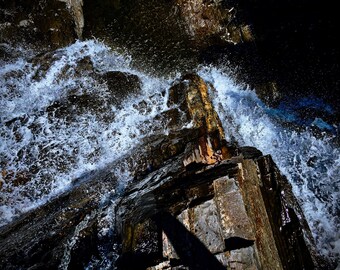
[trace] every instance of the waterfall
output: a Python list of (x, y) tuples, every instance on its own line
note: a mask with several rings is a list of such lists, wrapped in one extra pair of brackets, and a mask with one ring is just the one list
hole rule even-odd
[[(132, 67), (130, 55), (118, 53), (97, 40), (78, 41), (65, 48), (59, 49), (48, 56), (50, 62), (44, 67), (44, 61), (38, 62), (24, 51), (19, 52), (17, 58), (2, 63), (0, 71), (0, 179), (2, 186), (0, 205), (0, 226), (8, 223), (16, 217), (43, 204), (72, 187), (73, 180), (118, 159), (140, 143), (143, 138), (152, 134), (166, 133), (162, 120), (156, 116), (169, 109), (167, 105), (168, 90), (172, 83), (179, 75), (168, 78), (156, 77)], [(270, 154), (281, 170), (288, 178), (307, 218), (318, 247), (323, 255), (336, 260), (340, 258), (339, 211), (340, 150), (332, 141), (332, 137), (326, 134), (317, 138), (309, 128), (298, 131), (278, 119), (271, 109), (261, 102), (254, 92), (235, 83), (231, 76), (217, 68), (207, 67), (197, 67), (197, 73), (213, 86), (210, 91), (215, 107), (222, 121), (228, 140), (242, 145), (255, 146), (265, 154)], [(100, 79), (101, 75), (112, 71), (138, 75), (141, 87), (138, 93), (129, 93), (118, 102), (112, 102), (113, 97), (106, 82)], [(80, 109), (75, 102), (70, 110), (76, 113), (70, 118), (55, 109), (72, 98), (89, 97)], [(92, 68), (98, 76), (92, 76), (85, 67), (79, 71), (78, 66), (85, 60), (93, 66)], [(121, 176), (120, 181), (128, 181), (129, 177), (128, 174)], [(67, 267), (67, 251), (64, 263)]]

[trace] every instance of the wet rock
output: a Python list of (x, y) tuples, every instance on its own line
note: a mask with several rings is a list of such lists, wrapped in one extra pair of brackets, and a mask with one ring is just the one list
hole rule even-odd
[(257, 149), (254, 147), (244, 146), (246, 147), (240, 147), (240, 152), (242, 155), (244, 159), (254, 159), (258, 158), (262, 156), (262, 152)]
[[(319, 267), (319, 262), (315, 261), (314, 247), (307, 247), (308, 238), (300, 243), (298, 230), (302, 230), (309, 235), (308, 227), (302, 227), (303, 220), (295, 220), (297, 227), (289, 232), (290, 236), (281, 238), (280, 223), (272, 223), (271, 211), (278, 212), (278, 217), (289, 208), (280, 204), (272, 205), (275, 209), (269, 207), (263, 202), (268, 199), (262, 195), (259, 181), (266, 174), (255, 174), (257, 160), (243, 160), (242, 163), (237, 163), (228, 168), (223, 163), (213, 165), (206, 169), (195, 171), (191, 178), (191, 173), (174, 175), (174, 166), (169, 174), (162, 170), (158, 170), (147, 178), (143, 185), (138, 187), (118, 204), (118, 224), (138, 224), (143, 223), (144, 218), (155, 220), (163, 233), (154, 231), (158, 239), (158, 248), (162, 249), (164, 255), (158, 257), (156, 261), (163, 258), (164, 262), (150, 269), (175, 269), (176, 265), (184, 265), (190, 268), (194, 265), (200, 269), (207, 269), (204, 264), (199, 257), (203, 256), (204, 260), (215, 263), (219, 261), (221, 265), (216, 268), (223, 266), (232, 267), (247, 265), (246, 269), (289, 269), (293, 264), (296, 269), (312, 268)], [(310, 250), (302, 262), (295, 254), (286, 259), (287, 250), (299, 250), (303, 252)], [(280, 192), (278, 199), (292, 188), (287, 184)], [(202, 192), (185, 193), (193, 185)], [(120, 231), (123, 240), (126, 233), (125, 228)], [(145, 257), (151, 265), (155, 260)], [(294, 199), (289, 203), (296, 204), (296, 200)], [(205, 184), (213, 188), (206, 189)], [(297, 247), (288, 248), (289, 244)], [(125, 259), (124, 251), (121, 258)], [(203, 263), (200, 268), (197, 263)], [(121, 269), (128, 269), (123, 265)], [(128, 256), (131, 258), (131, 249)], [(180, 184), (180, 190), (176, 186)], [(217, 168), (225, 167), (221, 170)], [(190, 177), (190, 181), (185, 178)], [(195, 239), (199, 240), (199, 245)]]
[[(141, 186), (130, 195), (122, 200), (118, 207), (120, 216), (125, 213), (124, 218), (119, 219), (122, 223), (140, 224), (144, 217), (158, 220), (156, 221), (163, 233), (157, 232), (159, 241), (158, 248), (162, 248), (164, 262), (150, 269), (175, 269), (176, 265), (192, 266), (196, 265), (197, 269), (206, 269), (207, 266), (198, 267), (193, 261), (202, 263), (198, 255), (208, 261), (216, 259), (220, 262), (220, 266), (233, 267), (246, 266), (246, 269), (290, 269), (293, 265), (297, 269), (313, 268), (321, 267), (315, 256), (315, 251), (308, 238), (301, 242), (301, 230), (310, 235), (308, 227), (304, 227), (304, 220), (290, 219), (297, 227), (292, 226), (288, 234), (283, 237), (280, 222), (274, 223), (271, 216), (274, 210), (282, 220), (282, 213), (289, 210), (287, 205), (278, 204), (274, 202), (270, 207), (264, 203), (269, 199), (261, 194), (260, 179), (265, 178), (266, 174), (255, 174), (257, 160), (244, 160), (233, 167), (217, 170), (223, 163), (213, 165), (203, 173), (196, 172), (189, 182), (184, 178), (188, 175), (178, 176), (182, 179), (169, 179), (169, 175), (161, 175), (159, 170), (147, 179), (148, 186)], [(214, 187), (210, 191), (210, 196), (206, 197), (207, 193), (186, 193), (182, 191), (189, 189), (192, 184), (199, 189), (206, 185)], [(282, 200), (284, 194), (291, 192), (291, 188), (286, 182), (284, 187), (279, 187), (281, 193), (276, 195), (277, 200)], [(159, 196), (159, 189), (163, 190), (162, 185), (166, 185), (166, 191), (168, 195)], [(296, 201), (292, 196), (289, 209), (293, 209)], [(171, 183), (176, 181), (181, 185), (180, 191)], [(152, 188), (155, 175), (160, 176), (163, 180), (158, 179)], [(299, 250), (298, 254), (286, 254), (290, 250)], [(168, 211), (165, 217), (156, 213)], [(126, 234), (124, 228), (121, 232), (123, 239)], [(137, 200), (132, 206), (127, 202)], [(179, 204), (179, 198), (185, 202)], [(189, 204), (184, 201), (196, 201)], [(169, 229), (165, 224), (172, 224)], [(210, 169), (214, 174), (207, 173)], [(170, 232), (167, 230), (174, 230), (174, 234)], [(149, 264), (155, 262), (149, 259)], [(267, 158), (262, 156), (260, 161)], [(305, 259), (299, 260), (300, 255)], [(159, 254), (158, 261), (162, 258)], [(227, 172), (228, 176), (222, 176)], [(137, 198), (137, 194), (143, 195)], [(178, 204), (175, 208), (172, 204)], [(199, 239), (199, 245), (195, 239)], [(302, 255), (308, 250), (308, 254)], [(123, 252), (122, 258), (126, 257)], [(174, 177), (173, 171), (170, 175)], [(184, 230), (183, 235), (179, 233)], [(262, 181), (263, 186), (267, 185)], [(203, 246), (206, 252), (202, 251)]]
[(150, 260), (156, 263), (160, 260), (162, 250), (159, 245), (158, 233), (159, 229), (158, 229), (156, 224), (152, 220), (148, 220), (141, 224), (137, 224), (135, 227), (125, 228), (125, 231), (129, 233), (128, 237), (123, 239), (122, 248), (122, 252), (125, 254), (123, 258), (118, 261), (117, 266), (123, 269), (133, 269), (137, 266), (138, 269), (146, 269), (150, 264)]
[(208, 85), (198, 76), (193, 74), (189, 74), (181, 77), (181, 82), (175, 85), (170, 89), (168, 105), (177, 104), (177, 110), (184, 112), (186, 116), (186, 122), (190, 123), (195, 127), (199, 128), (201, 136), (197, 145), (188, 145), (191, 150), (186, 158), (184, 162), (185, 166), (203, 163), (208, 164), (212, 164), (220, 161), (229, 155), (228, 150), (223, 144), (224, 138), (224, 134), (220, 120), (213, 108), (210, 100), (208, 96)]
[(10, 186), (14, 186), (14, 187), (18, 186), (23, 185), (30, 181), (32, 177), (32, 173), (28, 172), (21, 172), (14, 174), (14, 172), (10, 171), (2, 170), (2, 172), (1, 174), (3, 182), (2, 181), (0, 185), (0, 189), (2, 188), (3, 184), (3, 183), (10, 184)]
[[(303, 215), (303, 213), (296, 199), (293, 194), (292, 189), (285, 177), (281, 175), (277, 167), (270, 156), (266, 156), (258, 158), (256, 169), (260, 171), (262, 176), (261, 179), (262, 184), (261, 188), (261, 192), (272, 229), (276, 243), (280, 243), (277, 247), (282, 258), (282, 263), (284, 268), (287, 269), (294, 267), (293, 260), (295, 265), (304, 265), (305, 268), (311, 268), (317, 264), (320, 268), (327, 268), (322, 261), (318, 261), (319, 257), (315, 256), (316, 251), (312, 244), (314, 240), (312, 238), (310, 234), (304, 234), (303, 228), (308, 228), (305, 219), (299, 219), (298, 216)], [(305, 241), (301, 241), (303, 237)], [(287, 238), (289, 244), (287, 246)], [(306, 253), (307, 249), (310, 251)]]
[[(47, 87), (56, 87), (61, 93), (60, 98), (45, 107), (41, 107), (39, 111), (34, 111), (29, 115), (25, 114), (5, 122), (6, 127), (11, 131), (15, 140), (19, 142), (24, 139), (24, 135), (22, 131), (22, 127), (26, 127), (34, 136), (41, 133), (46, 123), (51, 123), (53, 126), (51, 133), (58, 132), (64, 128), (77, 124), (81, 118), (91, 118), (106, 126), (115, 118), (115, 114), (112, 108), (120, 106), (125, 99), (140, 92), (140, 80), (136, 75), (120, 72), (110, 72), (106, 74), (102, 74), (95, 70), (90, 57), (86, 56), (74, 62), (70, 65), (64, 65), (57, 76), (52, 77), (54, 82), (49, 81)], [(44, 142), (33, 142), (27, 147), (22, 147), (17, 153), (15, 159), (20, 160), (24, 158), (27, 160), (29, 165), (24, 169), (15, 174), (11, 170), (5, 163), (6, 159), (3, 159), (1, 165), (7, 175), (2, 177), (3, 181), (1, 181), (4, 192), (12, 193), (13, 187), (25, 185), (27, 182), (32, 187), (28, 193), (34, 194), (35, 189), (32, 184), (38, 175), (42, 173), (47, 168), (55, 167), (60, 172), (67, 172), (76, 162), (76, 157), (80, 147), (77, 145), (70, 149), (65, 149), (61, 150), (57, 144)], [(65, 56), (64, 51), (58, 50), (54, 52), (44, 53), (36, 56), (31, 59), (32, 68), (35, 72), (33, 84), (40, 81), (45, 82), (45, 77), (50, 75), (50, 71), (55, 67), (60, 67), (57, 62), (61, 60)], [(60, 81), (64, 82), (66, 78), (75, 80), (77, 83), (73, 84), (69, 87), (62, 89), (58, 85)], [(99, 154), (99, 149), (95, 148), (86, 158), (95, 159)], [(52, 176), (44, 175), (42, 182), (49, 186)], [(24, 76), (21, 72), (10, 72), (12, 73), (5, 76), (14, 77)]]
[[(186, 0), (176, 0), (171, 2), (161, 1), (128, 1), (124, 2), (116, 1), (101, 1), (96, 7), (88, 1), (84, 1), (86, 31), (91, 31), (92, 34), (98, 33), (100, 35), (109, 27), (110, 23), (112, 28), (118, 27), (113, 31), (124, 31), (120, 34), (126, 35), (125, 30), (129, 29), (133, 31), (139, 30), (143, 34), (149, 35), (146, 30), (153, 32), (151, 36), (154, 42), (161, 44), (159, 28), (157, 22), (162, 21), (162, 28), (168, 30), (173, 37), (173, 42), (177, 41), (178, 37), (184, 38), (192, 47), (203, 48), (213, 44), (217, 44), (230, 43), (235, 44), (253, 40), (253, 35), (250, 26), (241, 21), (237, 13), (237, 8), (231, 3), (222, 3), (222, 1)], [(93, 23), (96, 15), (104, 18), (100, 25)], [(129, 21), (122, 16), (129, 14)], [(167, 37), (165, 33), (162, 33), (162, 38)], [(146, 26), (145, 29), (140, 28), (140, 25)], [(124, 20), (125, 26), (120, 25)], [(134, 22), (138, 20), (139, 26)], [(151, 20), (156, 17), (159, 20)], [(92, 15), (90, 9), (94, 11)]]
[[(235, 6), (233, 6), (229, 3), (222, 3), (222, 1), (186, 0), (176, 0), (175, 4), (178, 11), (185, 24), (186, 30), (191, 37), (195, 45), (199, 47), (226, 43), (236, 44), (253, 40), (253, 36), (249, 25), (238, 24), (237, 19), (237, 11)], [(231, 5), (228, 8), (227, 5)]]
[[(124, 72), (113, 71), (102, 74), (95, 70), (91, 59), (88, 55), (71, 65), (64, 65), (53, 81), (55, 83), (66, 78), (72, 78), (75, 80), (79, 80), (79, 84), (71, 89), (66, 89), (66, 92), (61, 99), (48, 106), (46, 110), (50, 113), (51, 117), (63, 118), (67, 119), (67, 122), (74, 121), (74, 117), (87, 113), (91, 113), (98, 116), (98, 120), (109, 121), (115, 116), (110, 112), (112, 106), (119, 106), (127, 97), (138, 94), (141, 88), (138, 76)], [(38, 81), (43, 80), (54, 65), (64, 57), (62, 50), (53, 52), (43, 53), (32, 58), (31, 62), (35, 71), (34, 80)], [(91, 88), (91, 83), (103, 84), (103, 88), (102, 92), (94, 92)], [(87, 77), (88, 84), (83, 84), (80, 79)]]
[[(33, 79), (39, 81), (44, 78), (52, 67), (58, 65), (58, 61), (59, 63), (66, 54), (60, 50), (49, 52), (41, 53), (33, 57), (29, 61), (35, 70), (35, 74), (33, 75)], [(95, 70), (91, 59), (88, 55), (76, 61), (71, 65), (60, 63), (61, 68), (60, 72), (56, 72), (55, 80), (57, 81), (63, 79), (67, 77), (78, 78), (84, 76), (94, 75), (96, 71)]]
[(120, 104), (122, 100), (123, 100), (129, 96), (131, 96), (135, 95), (139, 93), (141, 89), (141, 84), (140, 80), (137, 75), (135, 75), (124, 72), (111, 71), (104, 74), (103, 74), (102, 78), (106, 81), (111, 96), (114, 101), (112, 102), (116, 105)]
[(99, 93), (91, 91), (91, 89), (82, 89), (80, 93), (79, 93), (78, 89), (72, 89), (68, 94), (66, 98), (56, 102), (47, 108), (53, 117), (64, 118), (68, 119), (68, 121), (74, 121), (74, 116), (76, 117), (82, 114), (90, 113), (97, 116), (99, 120), (106, 121), (110, 121), (114, 118), (114, 114), (111, 110), (112, 106), (120, 107), (124, 100), (138, 94), (140, 91), (140, 81), (138, 76), (123, 72), (114, 71), (103, 74), (98, 74), (93, 71), (91, 61), (84, 58), (77, 67), (75, 76), (82, 76), (86, 74), (86, 72), (96, 80), (103, 84), (103, 92)]
[[(248, 84), (261, 98), (265, 102), (271, 106), (277, 106), (281, 99), (295, 100), (299, 97), (311, 96), (320, 97), (339, 111), (340, 97), (334, 89), (339, 89), (339, 79), (337, 75), (339, 68), (339, 63), (335, 59), (339, 59), (339, 42), (335, 40), (334, 34), (337, 30), (336, 22), (338, 21), (336, 9), (332, 2), (325, 6), (304, 1), (292, 1), (277, 3), (268, 0), (264, 1), (221, 1), (229, 4), (228, 8), (234, 7), (236, 18), (232, 21), (238, 21), (239, 24), (250, 25), (249, 29), (253, 32), (254, 42), (240, 43), (236, 46), (213, 44), (200, 54), (205, 63), (226, 66), (238, 71), (233, 74), (239, 82)], [(291, 13), (290, 19), (287, 19), (286, 13)]]
[(202, 203), (195, 207), (184, 210), (181, 214), (177, 217), (180, 222), (184, 224), (187, 230), (192, 231), (205, 246), (209, 247), (209, 250), (214, 254), (219, 253), (224, 251), (224, 246), (223, 233), (220, 226), (218, 210), (216, 205), (213, 200), (209, 200)]
[(67, 4), (67, 8), (73, 18), (74, 26), (75, 24), (74, 29), (77, 35), (77, 38), (80, 39), (82, 38), (83, 31), (84, 25), (83, 6), (83, 0), (58, 0)]
[(263, 101), (269, 106), (273, 106), (278, 105), (281, 100), (282, 100), (283, 95), (284, 94), (279, 92), (278, 86), (276, 82), (269, 82), (267, 83), (257, 84), (254, 86), (256, 92), (259, 97)]
[[(219, 210), (221, 218), (221, 225), (223, 233), (223, 238), (226, 239), (226, 249), (230, 250), (237, 249), (233, 243), (232, 239), (243, 239), (247, 242), (254, 242), (255, 238), (255, 235), (245, 208), (241, 193), (234, 180), (224, 177), (214, 180), (215, 201)], [(227, 245), (228, 242), (230, 246)]]
[[(249, 147), (230, 152), (232, 157), (225, 156), (211, 163), (203, 161), (200, 153), (194, 145), (200, 145), (199, 137), (188, 142), (190, 146), (174, 159), (169, 159), (163, 166), (151, 173), (143, 180), (135, 182), (128, 188), (127, 195), (120, 200), (117, 207), (117, 228), (122, 240), (127, 235), (126, 226), (130, 228), (143, 224), (146, 220), (154, 220), (160, 231), (153, 230), (158, 240), (158, 258), (145, 256), (146, 265), (155, 265), (151, 269), (175, 269), (180, 266), (198, 269), (219, 269), (223, 267), (240, 267), (247, 269), (288, 269), (292, 268), (301, 269), (322, 267), (312, 243), (311, 234), (294, 197), (290, 196), (286, 199), (285, 194), (291, 194), (291, 188), (286, 179), (281, 176), (273, 163), (268, 163), (268, 157), (263, 157), (260, 151)], [(199, 78), (187, 76), (181, 79), (188, 86), (173, 87), (172, 92), (179, 88), (183, 91), (170, 93), (170, 105), (178, 101), (178, 106), (186, 110), (198, 129), (213, 127), (213, 131), (218, 131), (218, 125), (215, 118), (209, 118), (210, 107), (202, 97), (202, 85), (197, 82)], [(289, 226), (288, 235), (283, 236), (281, 224), (288, 220), (296, 225)], [(275, 199), (263, 190), (272, 191), (274, 182), (283, 183), (275, 185)], [(187, 160), (188, 152), (192, 154), (197, 158), (188, 165)], [(287, 213), (293, 209), (292, 218), (284, 218), (283, 213)], [(140, 251), (126, 250), (129, 258)], [(223, 134), (215, 133), (215, 139), (223, 141)], [(299, 250), (299, 255), (289, 254), (289, 250)], [(124, 251), (120, 258), (121, 262), (127, 261)], [(302, 230), (307, 235), (301, 242)], [(120, 269), (128, 269), (127, 265), (123, 263)], [(192, 96), (192, 86), (197, 92)], [(128, 264), (138, 269), (138, 264)], [(272, 180), (268, 183), (268, 173)], [(242, 156), (234, 156), (238, 152)], [(286, 202), (280, 204), (276, 200)], [(263, 168), (264, 161), (267, 165)], [(203, 135), (199, 131), (198, 136)]]
[(239, 16), (238, 9), (231, 3), (220, 1), (186, 0), (162, 1), (153, 0), (107, 1), (103, 0), (95, 3), (88, 0), (84, 0), (83, 10), (85, 23), (84, 30), (84, 36), (89, 38), (93, 36), (105, 39), (110, 44), (128, 49), (133, 56), (133, 62), (139, 67), (145, 68), (159, 74), (181, 70), (186, 71), (196, 67), (200, 53), (209, 46), (218, 45), (222, 46), (248, 43), (253, 40), (252, 28), (244, 18)]

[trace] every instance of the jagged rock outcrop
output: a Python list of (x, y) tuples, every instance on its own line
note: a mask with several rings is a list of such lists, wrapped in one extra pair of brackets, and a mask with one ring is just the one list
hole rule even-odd
[[(108, 246), (108, 253), (113, 253), (113, 241), (120, 241), (118, 266), (122, 269), (150, 267), (156, 269), (183, 267), (208, 269), (231, 268), (308, 269), (324, 267), (315, 253), (309, 230), (289, 185), (270, 158), (251, 148), (239, 148), (226, 142), (220, 122), (208, 98), (208, 87), (197, 75), (186, 75), (170, 90), (169, 111), (159, 115), (169, 130), (169, 135), (159, 135), (147, 138), (139, 148), (132, 150), (133, 154), (99, 172), (95, 172), (75, 180), (73, 189), (0, 230), (0, 267), (10, 269), (27, 268), (40, 269), (64, 267), (81, 268), (93, 258), (100, 258), (99, 246)], [(142, 55), (141, 64), (154, 66), (155, 71), (192, 68), (200, 61), (208, 63), (227, 62), (240, 67), (241, 79), (255, 87), (261, 98), (269, 104), (277, 104), (289, 89), (295, 96), (297, 87), (318, 94), (328, 90), (328, 100), (338, 106), (336, 70), (338, 69), (336, 43), (333, 39), (335, 30), (334, 15), (314, 4), (307, 5), (313, 10), (307, 14), (303, 2), (274, 4), (269, 1), (253, 1), (249, 2), (186, 0), (163, 1), (73, 0), (31, 1), (18, 0), (12, 1), (0, 0), (0, 58), (11, 58), (11, 45), (22, 44), (34, 45), (40, 48), (55, 48), (69, 44), (78, 38), (94, 36), (105, 39), (108, 43), (130, 49), (136, 55)], [(118, 72), (97, 75), (111, 90), (109, 103), (88, 94), (71, 94), (47, 108), (54, 117), (68, 117), (71, 122), (72, 115), (80, 115), (88, 110), (104, 111), (112, 103), (116, 104), (126, 96), (122, 89), (133, 93), (139, 90), (139, 80), (135, 75)], [(114, 227), (118, 238), (98, 236), (102, 213), (111, 207), (108, 202), (104, 203), (98, 198), (100, 191), (117, 189), (116, 177), (112, 171), (124, 163), (135, 176), (124, 195), (117, 203)], [(32, 176), (25, 171), (17, 175), (14, 185), (24, 185)], [(92, 72), (92, 63), (84, 58), (82, 74), (86, 68)], [(2, 170), (3, 179), (12, 178), (10, 171)], [(43, 76), (45, 71), (43, 66), (37, 71), (36, 78)], [(114, 115), (109, 113), (99, 121), (110, 121)], [(40, 61), (48, 61), (59, 55), (53, 53)], [(320, 11), (326, 19), (323, 23), (316, 14)], [(9, 121), (6, 125), (26, 120), (22, 118)], [(291, 11), (294, 15), (294, 20), (285, 21)], [(0, 190), (5, 186), (6, 182), (0, 182)], [(253, 29), (256, 34), (256, 47), (254, 41)], [(337, 119), (337, 114), (327, 117)]]
[[(85, 32), (110, 37), (110, 33), (106, 33), (105, 29), (110, 29), (114, 32), (119, 31), (122, 35), (127, 35), (126, 30), (139, 31), (135, 33), (138, 40), (138, 35), (149, 35), (154, 39), (153, 41), (158, 43), (162, 42), (159, 38), (160, 30), (168, 30), (173, 37), (172, 43), (175, 43), (179, 37), (186, 37), (186, 41), (193, 47), (202, 48), (212, 45), (229, 43), (236, 44), (250, 41), (254, 39), (250, 26), (244, 21), (238, 18), (237, 11), (232, 3), (220, 1), (186, 0), (162, 1), (137, 1), (133, 0), (127, 1), (101, 1), (95, 4), (85, 0), (84, 3), (85, 25)], [(105, 18), (100, 25), (93, 24), (94, 17), (90, 13), (91, 9), (97, 17), (99, 15)], [(128, 13), (129, 17), (125, 17)]]
[(122, 243), (122, 254), (118, 263), (119, 269), (189, 269), (313, 269), (321, 266), (316, 255), (308, 227), (303, 219), (299, 220), (302, 214), (288, 182), (278, 171), (270, 156), (264, 156), (254, 148), (238, 148), (228, 145), (225, 141), (218, 117), (211, 109), (211, 104), (206, 94), (207, 85), (197, 76), (183, 76), (182, 82), (172, 88), (178, 95), (186, 96), (187, 111), (194, 123), (194, 127), (199, 128), (198, 137), (193, 138), (182, 154), (169, 161), (161, 168), (152, 172), (138, 184), (132, 183), (117, 206), (117, 224)]
[[(200, 59), (202, 53), (210, 46), (216, 45), (221, 46), (241, 44), (250, 44), (254, 37), (251, 27), (245, 17), (240, 17), (234, 4), (221, 1), (183, 0), (163, 1), (151, 0), (108, 1), (104, 0), (97, 2), (85, 0), (83, 5), (85, 25), (84, 30), (84, 37), (90, 37), (94, 36), (102, 38), (114, 46), (121, 46), (128, 49), (137, 65), (149, 68), (151, 67), (153, 72), (162, 73), (176, 70), (187, 70), (196, 66)], [(102, 18), (98, 23), (97, 17)]]
[(205, 46), (227, 43), (235, 44), (252, 41), (254, 39), (250, 26), (239, 20), (235, 7), (230, 3), (219, 1), (189, 0), (177, 0), (175, 3), (176, 8), (184, 22), (187, 33), (191, 36), (196, 45), (200, 47)]
[(67, 8), (72, 16), (75, 27), (74, 29), (77, 35), (77, 38), (81, 39), (82, 37), (84, 25), (83, 6), (83, 0), (58, 0), (64, 2), (67, 4)]
[[(144, 143), (122, 159), (99, 171), (91, 173), (75, 181), (71, 190), (41, 207), (26, 214), (10, 224), (0, 229), (0, 268), (5, 269), (68, 269), (84, 268), (92, 260), (100, 260), (102, 250), (109, 254), (106, 258), (113, 261), (118, 253), (119, 257), (116, 265), (120, 269), (282, 269), (313, 269), (322, 267), (316, 254), (310, 232), (286, 178), (282, 176), (270, 157), (251, 147), (239, 148), (226, 142), (221, 123), (209, 99), (208, 86), (199, 76), (191, 74), (182, 77), (169, 91), (169, 110), (160, 115), (169, 131), (168, 135), (157, 135), (144, 139)], [(119, 189), (116, 171), (120, 167), (129, 169), (134, 177), (123, 194), (115, 192)], [(111, 233), (105, 235), (99, 234), (101, 223), (108, 223)], [(103, 220), (102, 215), (109, 210), (113, 213), (112, 221)], [(98, 195), (102, 192), (107, 192), (105, 201)]]

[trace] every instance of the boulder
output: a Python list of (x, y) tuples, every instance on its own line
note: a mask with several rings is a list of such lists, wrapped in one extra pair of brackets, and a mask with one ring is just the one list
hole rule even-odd
[(185, 27), (187, 34), (191, 37), (194, 44), (199, 47), (228, 43), (235, 44), (252, 41), (254, 38), (250, 26), (240, 21), (240, 18), (238, 17), (236, 7), (231, 4), (220, 1), (190, 0), (176, 0), (174, 4), (180, 15), (180, 17), (184, 22)]
[(141, 89), (141, 84), (140, 80), (137, 75), (130, 74), (126, 72), (110, 71), (102, 75), (102, 77), (106, 83), (111, 96), (113, 101), (113, 104), (118, 105), (125, 99), (129, 96), (131, 96), (139, 94)]

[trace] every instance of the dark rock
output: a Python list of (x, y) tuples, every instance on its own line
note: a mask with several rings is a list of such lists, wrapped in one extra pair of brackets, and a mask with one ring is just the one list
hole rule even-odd
[[(178, 0), (174, 2), (182, 19), (183, 19), (187, 34), (192, 38), (194, 45), (200, 47), (200, 48), (218, 44), (229, 43), (236, 44), (253, 40), (253, 37), (249, 26), (238, 23), (237, 12), (233, 6), (229, 3), (222, 3), (222, 1), (208, 1), (200, 0), (194, 1), (182, 0)], [(231, 5), (228, 8), (227, 5)]]
[[(310, 232), (295, 198), (292, 196), (291, 188), (286, 179), (282, 177), (273, 163), (268, 163), (268, 157), (264, 157), (258, 150), (248, 147), (231, 153), (241, 152), (245, 157), (222, 157), (214, 162), (203, 162), (194, 146), (186, 147), (183, 154), (177, 155), (175, 159), (168, 160), (163, 166), (149, 174), (141, 181), (133, 183), (118, 204), (117, 211), (117, 228), (123, 242), (126, 236), (132, 233), (125, 228), (133, 228), (149, 219), (156, 220), (163, 233), (156, 232), (157, 238), (162, 240), (158, 247), (162, 246), (164, 261), (148, 269), (176, 269), (176, 264), (197, 269), (207, 269), (207, 261), (217, 269), (223, 267), (240, 267), (246, 265), (246, 269), (312, 269), (324, 266), (316, 254)], [(214, 118), (209, 119), (209, 106), (200, 106), (206, 102), (201, 96), (204, 88), (197, 78), (191, 75), (182, 77), (184, 86), (172, 88), (184, 91), (171, 94), (170, 103), (177, 101), (180, 107), (186, 95), (188, 115), (196, 120), (194, 125), (208, 129), (215, 122)], [(293, 210), (289, 219), (295, 225), (283, 229), (282, 213), (287, 213)], [(188, 152), (193, 151), (196, 167), (190, 166), (186, 163)], [(130, 248), (127, 252), (130, 259), (136, 251)], [(193, 145), (201, 143), (199, 138), (189, 143)], [(156, 262), (153, 258), (144, 264), (150, 265)], [(193, 91), (192, 87), (196, 89), (195, 98), (190, 98)], [(275, 198), (264, 192), (275, 192)], [(288, 254), (294, 250), (299, 250), (298, 254)], [(271, 182), (266, 181), (270, 170)], [(215, 139), (223, 141), (223, 134)], [(265, 160), (266, 170), (261, 169)], [(304, 240), (299, 237), (306, 233)], [(273, 216), (282, 220), (273, 220)], [(277, 202), (284, 200), (285, 204)], [(175, 227), (178, 235), (174, 233)], [(137, 234), (132, 234), (139, 239)]]
[[(232, 3), (217, 1), (191, 1), (187, 0), (161, 1), (154, 0), (108, 1), (103, 0), (95, 3), (88, 0), (84, 0), (84, 15), (85, 21), (84, 36), (89, 37), (95, 36), (105, 39), (108, 43), (128, 49), (133, 56), (133, 60), (137, 66), (141, 66), (157, 73), (161, 73), (169, 71), (187, 70), (196, 67), (199, 52), (211, 45), (240, 44), (247, 43), (254, 39), (251, 28), (244, 19), (240, 18)], [(99, 16), (101, 20), (97, 21)]]
[(254, 159), (258, 158), (262, 156), (262, 152), (257, 149), (253, 147), (245, 146), (247, 147), (240, 147), (240, 152), (242, 155), (244, 159)]
[[(304, 0), (276, 4), (271, 1), (205, 1), (201, 0), (147, 1), (138, 0), (120, 1), (103, 0), (99, 1), (79, 0), (27, 1), (19, 0), (8, 2), (2, 0), (1, 5), (1, 42), (10, 44), (20, 41), (39, 45), (56, 47), (68, 44), (76, 38), (81, 38), (84, 30), (85, 37), (104, 38), (108, 43), (127, 48), (133, 53), (136, 64), (146, 67), (152, 66), (153, 72), (172, 71), (176, 69), (185, 70), (194, 68), (201, 57), (206, 63), (216, 62), (233, 66), (238, 69), (236, 76), (240, 81), (249, 84), (267, 104), (276, 106), (283, 97), (305, 96), (311, 94), (325, 99), (339, 111), (339, 96), (334, 89), (338, 89), (339, 83), (337, 76), (339, 65), (333, 60), (338, 58), (337, 41), (334, 39), (337, 19), (333, 8), (321, 7), (314, 3), (306, 4)], [(286, 14), (294, 10), (291, 20), (287, 20)], [(6, 58), (8, 52), (1, 50)]]
[[(46, 77), (47, 73), (56, 62), (60, 60), (64, 57), (64, 52), (61, 50), (55, 50), (57, 51), (45, 52), (41, 53), (31, 58), (29, 61), (35, 69), (35, 73), (33, 79), (38, 81), (45, 77)], [(57, 74), (56, 79), (57, 80), (65, 79), (67, 77), (79, 78), (79, 77), (87, 75), (93, 75), (95, 72), (91, 58), (89, 56), (85, 56), (83, 59), (77, 60), (75, 64), (71, 66), (69, 65), (64, 65), (63, 69), (61, 70), (60, 74)]]
[(120, 104), (122, 100), (126, 99), (129, 96), (137, 95), (140, 91), (141, 87), (141, 83), (137, 75), (135, 75), (124, 72), (111, 71), (111, 72), (104, 73), (103, 78), (106, 82), (110, 93), (114, 102), (112, 102), (116, 105)]
[(12, 44), (14, 43), (29, 44), (39, 48), (56, 48), (67, 45), (72, 42), (77, 38), (81, 38), (82, 27), (83, 23), (81, 5), (82, 1), (65, 0), (65, 1), (54, 0), (48, 1), (30, 1), (22, 0), (8, 1), (2, 0), (0, 12), (1, 34), (0, 42)]
[[(137, 76), (126, 72), (113, 71), (101, 74), (96, 71), (89, 56), (87, 56), (77, 61), (73, 66), (65, 65), (60, 74), (56, 76), (55, 81), (62, 80), (66, 78), (72, 78), (75, 80), (80, 80), (85, 76), (91, 78), (92, 80), (106, 85), (107, 89), (105, 94), (105, 87), (102, 93), (93, 92), (90, 85), (83, 85), (79, 82), (79, 88), (69, 89), (67, 94), (60, 100), (56, 101), (46, 109), (51, 115), (51, 117), (64, 118), (69, 122), (74, 121), (74, 117), (86, 113), (90, 112), (98, 116), (98, 120), (109, 121), (115, 116), (110, 111), (111, 105), (118, 106), (129, 96), (137, 95), (140, 91), (141, 83)], [(45, 77), (53, 65), (63, 57), (63, 52), (60, 50), (54, 52), (42, 53), (29, 60), (36, 69), (33, 79), (39, 81)]]
[(304, 0), (283, 2), (279, 3), (271, 0), (259, 1), (230, 1), (237, 12), (238, 18), (250, 25), (255, 37), (254, 42), (240, 44), (236, 46), (222, 46), (215, 43), (201, 54), (203, 61), (208, 64), (212, 63), (230, 67), (237, 68), (236, 76), (239, 81), (250, 85), (265, 102), (272, 106), (276, 106), (282, 98), (286, 97), (288, 101), (307, 96), (315, 96), (324, 100), (335, 108), (339, 120), (339, 91), (333, 89), (339, 89), (339, 64), (337, 60), (339, 56), (339, 41), (335, 39), (338, 18), (334, 2), (326, 5), (320, 5), (316, 2), (312, 3)]

